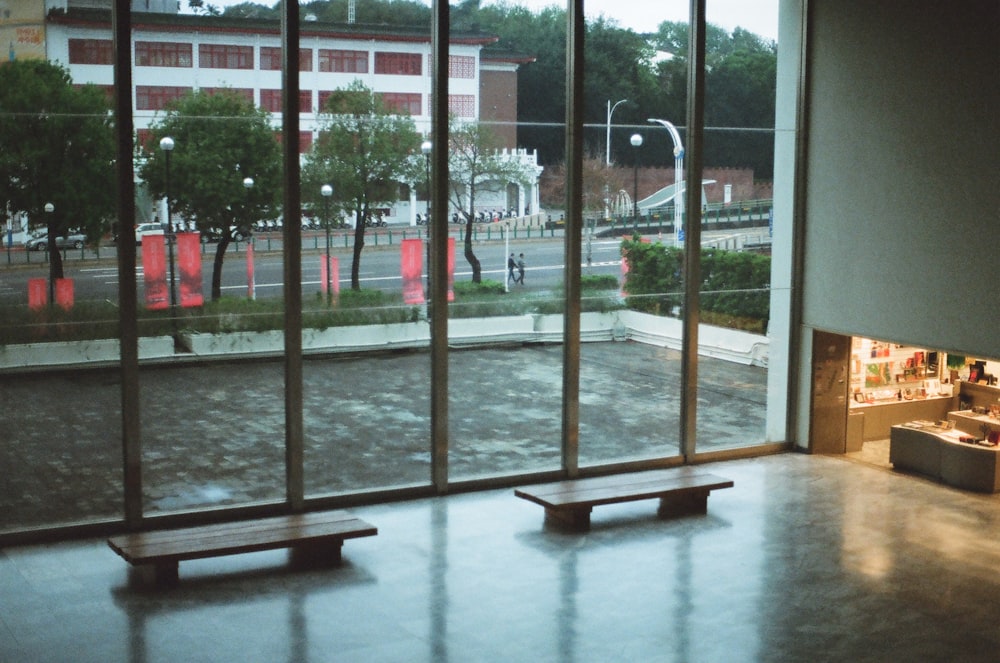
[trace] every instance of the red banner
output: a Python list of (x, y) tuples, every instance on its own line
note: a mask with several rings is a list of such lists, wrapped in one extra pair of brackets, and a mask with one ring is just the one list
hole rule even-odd
[(255, 300), (255, 274), (254, 251), (254, 246), (252, 242), (249, 242), (246, 247), (246, 263), (248, 290), (247, 295), (250, 300)]
[(176, 234), (177, 264), (180, 274), (180, 306), (185, 307), (199, 307), (204, 305), (203, 288), (202, 265), (200, 250), (200, 234), (196, 232), (185, 232)]
[(37, 310), (46, 306), (48, 302), (48, 296), (47, 279), (43, 278), (30, 278), (28, 281), (28, 304), (30, 309)]
[(329, 256), (329, 263), (327, 263), (326, 256), (322, 255), (320, 262), (321, 291), (325, 296), (328, 291), (328, 282), (332, 293), (331, 301), (336, 301), (339, 296), (339, 259), (335, 256)]
[(424, 241), (420, 239), (404, 239), (401, 243), (401, 269), (403, 302), (408, 305), (421, 304), (425, 301), (421, 276), (423, 268)]
[(455, 253), (456, 241), (454, 237), (448, 237), (448, 286), (447, 301), (451, 302), (455, 299), (453, 286), (454, 282), (455, 262)]
[(169, 307), (169, 293), (167, 281), (165, 249), (165, 235), (143, 235), (142, 240), (142, 246), (141, 250), (143, 267), (145, 298), (147, 308), (151, 310), (162, 310)]
[(54, 292), (56, 304), (65, 310), (70, 310), (74, 304), (74, 284), (73, 279), (68, 278), (55, 279), (55, 285)]

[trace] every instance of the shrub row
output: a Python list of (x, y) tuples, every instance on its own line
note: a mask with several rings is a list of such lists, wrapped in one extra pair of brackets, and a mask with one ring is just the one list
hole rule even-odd
[[(743, 329), (765, 330), (769, 316), (771, 257), (754, 253), (707, 248), (701, 251), (701, 310), (706, 321), (710, 318), (716, 323)], [(635, 237), (622, 243), (622, 251), (628, 265), (625, 289), (628, 294), (627, 304), (630, 308), (659, 315), (682, 315), (684, 295), (684, 254), (682, 249), (657, 243), (649, 243)]]

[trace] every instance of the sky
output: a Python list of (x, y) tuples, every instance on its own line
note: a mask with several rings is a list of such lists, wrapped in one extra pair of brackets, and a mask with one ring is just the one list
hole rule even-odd
[[(607, 18), (616, 20), (621, 26), (640, 32), (652, 32), (661, 21), (687, 21), (689, 0), (585, 0), (585, 10), (588, 18), (604, 14)], [(777, 40), (777, 24), (778, 0), (706, 0), (708, 22), (722, 27), (730, 32), (737, 27), (741, 27), (767, 39)], [(565, 0), (506, 0), (511, 4), (524, 6), (535, 12), (549, 6), (566, 7)], [(244, 0), (206, 0), (207, 3), (221, 8), (242, 2)], [(182, 12), (189, 13), (187, 0), (181, 0)], [(252, 0), (271, 7), (275, 0)], [(484, 5), (492, 4), (490, 0), (483, 0)]]

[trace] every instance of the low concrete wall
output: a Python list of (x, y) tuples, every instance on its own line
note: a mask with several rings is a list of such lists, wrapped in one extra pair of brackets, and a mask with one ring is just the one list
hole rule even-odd
[[(120, 362), (120, 343), (118, 339), (97, 339), (84, 341), (38, 343), (4, 346), (0, 346), (0, 371), (14, 371), (28, 369), (70, 366), (82, 364), (97, 365), (110, 365)], [(144, 337), (139, 339), (138, 352), (140, 360), (150, 360), (175, 356), (175, 345), (172, 337), (166, 335), (160, 337)]]
[[(281, 355), (284, 351), (284, 337), (281, 331), (224, 333), (220, 334), (181, 334), (176, 348), (172, 337), (152, 337), (139, 339), (139, 360), (184, 360), (242, 356)], [(430, 342), (428, 321), (303, 330), (303, 353), (356, 352), (427, 347)], [(562, 315), (528, 314), (484, 319), (449, 319), (449, 346), (456, 347), (504, 343), (559, 343), (563, 340), (564, 324)], [(116, 364), (121, 356), (117, 338), (91, 341), (40, 343), (0, 347), (0, 373), (33, 369), (91, 365)], [(678, 319), (659, 317), (627, 310), (605, 313), (585, 313), (581, 315), (581, 341), (586, 342), (630, 340), (679, 350), (681, 346), (682, 322)], [(767, 366), (769, 343), (767, 337), (703, 324), (699, 330), (699, 354), (748, 365)]]

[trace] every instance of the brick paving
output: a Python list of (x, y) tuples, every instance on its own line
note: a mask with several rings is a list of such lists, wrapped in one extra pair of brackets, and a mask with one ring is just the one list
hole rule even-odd
[[(148, 513), (284, 499), (284, 418), (282, 362), (261, 360), (142, 368), (140, 383), (144, 508)], [(3, 435), (0, 439), (0, 531), (121, 516), (122, 502), (119, 374), (114, 369), (0, 376)], [(351, 357), (307, 358), (304, 365), (305, 479), (307, 497), (389, 487), (426, 484), (430, 481), (429, 422), (429, 353), (403, 352)], [(562, 348), (554, 344), (454, 350), (449, 357), (449, 479), (456, 480), (559, 468)], [(582, 465), (677, 454), (680, 386), (680, 354), (674, 351), (632, 342), (584, 343), (581, 349), (580, 461)], [(699, 364), (699, 449), (759, 442), (763, 439), (767, 370), (703, 357)]]

